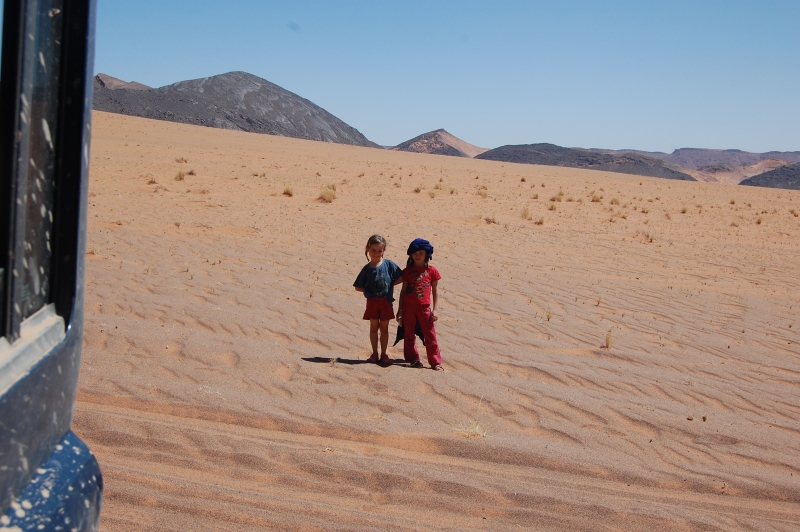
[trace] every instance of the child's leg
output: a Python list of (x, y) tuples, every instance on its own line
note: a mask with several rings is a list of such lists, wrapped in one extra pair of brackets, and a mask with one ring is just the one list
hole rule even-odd
[(404, 359), (408, 362), (412, 362), (419, 361), (419, 353), (415, 344), (415, 336), (414, 332), (417, 321), (416, 306), (412, 305), (404, 305), (403, 312), (404, 342)]
[(380, 331), (380, 335), (381, 355), (385, 355), (388, 347), (389, 339), (389, 332), (388, 334), (389, 322), (391, 320), (380, 320), (380, 326), (379, 324)]
[(428, 361), (431, 366), (441, 365), (442, 361), (430, 307), (427, 306), (422, 309), (421, 316), (419, 316), (420, 324), (425, 340), (426, 353)]
[(378, 336), (379, 326), (380, 320), (376, 319), (370, 319), (370, 339), (372, 350), (373, 355), (378, 356)]

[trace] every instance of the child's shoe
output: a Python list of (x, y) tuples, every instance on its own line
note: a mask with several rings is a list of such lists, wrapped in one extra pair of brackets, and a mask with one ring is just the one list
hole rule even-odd
[(412, 362), (410, 365), (411, 368), (422, 368), (424, 367), (422, 363), (419, 360)]
[(380, 357), (380, 364), (384, 366), (389, 366), (393, 364), (392, 360), (385, 354)]
[(378, 363), (379, 360), (378, 355), (377, 353), (373, 353), (367, 360), (368, 363)]
[(432, 369), (436, 371), (444, 371), (444, 368), (439, 364), (432, 366)]

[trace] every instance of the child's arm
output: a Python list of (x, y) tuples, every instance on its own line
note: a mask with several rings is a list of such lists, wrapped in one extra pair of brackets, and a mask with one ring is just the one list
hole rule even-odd
[(438, 284), (438, 280), (431, 283), (432, 297), (432, 306), (431, 315), (433, 321), (437, 321), (438, 317), (435, 313), (437, 307), (438, 299), (438, 293), (437, 288)]
[(402, 324), (402, 319), (404, 295), (406, 290), (406, 283), (401, 277), (402, 286), (399, 299), (398, 307), (398, 311), (396, 317), (398, 323)]

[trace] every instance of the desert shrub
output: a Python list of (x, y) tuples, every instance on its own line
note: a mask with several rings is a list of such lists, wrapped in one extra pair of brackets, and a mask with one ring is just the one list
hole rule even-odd
[(180, 171), (176, 173), (175, 178), (174, 176), (175, 181), (183, 181), (185, 177), (185, 173), (182, 171)]
[(282, 194), (286, 196), (291, 197), (293, 196), (293, 191), (292, 187), (288, 186), (286, 186), (283, 191)]
[(545, 218), (541, 217), (534, 222), (537, 225), (543, 225), (544, 221), (544, 219)]
[(532, 216), (531, 211), (529, 205), (526, 204), (523, 208), (521, 212), (521, 216), (523, 220), (531, 220)]
[(188, 160), (184, 157), (180, 157), (175, 159), (175, 162), (180, 163), (188, 163)]
[(330, 203), (336, 198), (336, 194), (335, 185), (329, 185), (320, 191), (319, 199), (326, 203)]
[(615, 197), (611, 199), (610, 204), (613, 205), (618, 205), (620, 204), (620, 200), (617, 198)]
[(196, 175), (196, 173), (194, 169), (190, 169), (187, 173), (187, 175), (194, 176)]
[(488, 216), (484, 218), (484, 219), (487, 224), (498, 224), (499, 222), (492, 216)]

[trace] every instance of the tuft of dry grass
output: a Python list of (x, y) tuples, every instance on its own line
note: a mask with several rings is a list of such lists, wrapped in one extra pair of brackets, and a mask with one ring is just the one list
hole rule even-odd
[(541, 217), (534, 222), (537, 225), (543, 225), (544, 221), (544, 219), (545, 218)]
[(147, 184), (150, 185), (157, 184), (157, 183), (156, 179), (152, 176), (151, 175), (148, 179)]
[(731, 205), (735, 205), (736, 203), (735, 199), (731, 199), (730, 202)]
[(177, 172), (174, 178), (175, 181), (184, 181), (185, 177), (185, 173), (182, 171), (178, 171), (180, 172)]
[(481, 426), (477, 420), (473, 420), (467, 425), (460, 425), (454, 430), (466, 438), (486, 438), (487, 432), (485, 428)]
[(520, 215), (523, 220), (532, 220), (532, 213), (531, 213), (529, 205), (526, 204), (523, 208)]
[(486, 198), (488, 197), (488, 193), (487, 191), (483, 189), (480, 189), (476, 191), (476, 194), (480, 196), (485, 199)]
[(175, 224), (174, 225), (178, 228), (180, 228), (181, 224), (181, 222), (177, 221), (173, 223)]
[(605, 336), (605, 340), (604, 347), (607, 349), (612, 349), (614, 340), (613, 335), (613, 326), (612, 328), (608, 330)]
[(596, 194), (592, 194), (591, 198), (591, 202), (602, 203), (603, 196), (600, 196)]
[(526, 182), (526, 178), (524, 177), (522, 177), (521, 180), (521, 182)]
[(456, 188), (452, 187), (449, 189), (449, 193), (452, 195), (458, 194), (458, 190)]
[(293, 191), (292, 187), (288, 186), (286, 186), (283, 191), (282, 194), (286, 196), (291, 197), (293, 196)]
[(613, 197), (610, 202), (611, 205), (618, 205), (620, 204), (620, 200), (616, 197)]
[(686, 214), (688, 211), (687, 207), (683, 207), (680, 212), (682, 214)]
[(738, 223), (736, 221), (732, 221), (734, 222), (731, 222), (730, 226), (733, 227), (739, 227)]
[(435, 191), (436, 190), (440, 190), (442, 189), (442, 185), (439, 183), (438, 183), (433, 187)]
[(800, 216), (800, 212), (799, 214), (798, 211), (794, 209), (791, 209), (789, 212), (795, 217), (796, 217)]
[(414, 192), (416, 193), (420, 193), (422, 191), (422, 187), (418, 186), (414, 188)]
[(545, 313), (545, 316), (548, 322), (550, 321), (552, 317), (552, 313), (551, 310), (547, 309)]
[(484, 218), (484, 219), (487, 224), (498, 224), (499, 222), (492, 216), (488, 216)]
[(187, 173), (187, 175), (194, 176), (196, 175), (196, 173), (194, 169), (190, 169)]
[(556, 211), (557, 209), (555, 204), (551, 204), (548, 208), (548, 210), (552, 211)]
[(324, 188), (320, 193), (318, 199), (326, 203), (332, 203), (333, 200), (336, 199), (336, 194), (335, 185), (331, 184)]
[(532, 199), (538, 200), (539, 198), (539, 197), (538, 193), (535, 193), (532, 197)]
[(428, 194), (430, 198), (435, 198), (435, 192), (431, 191)]
[(650, 212), (649, 209), (645, 208), (642, 208), (640, 213), (647, 214)]
[(175, 162), (180, 163), (188, 163), (188, 160), (184, 157), (180, 157), (175, 159)]
[(756, 220), (756, 224), (761, 225), (763, 220), (762, 217), (758, 217)]

